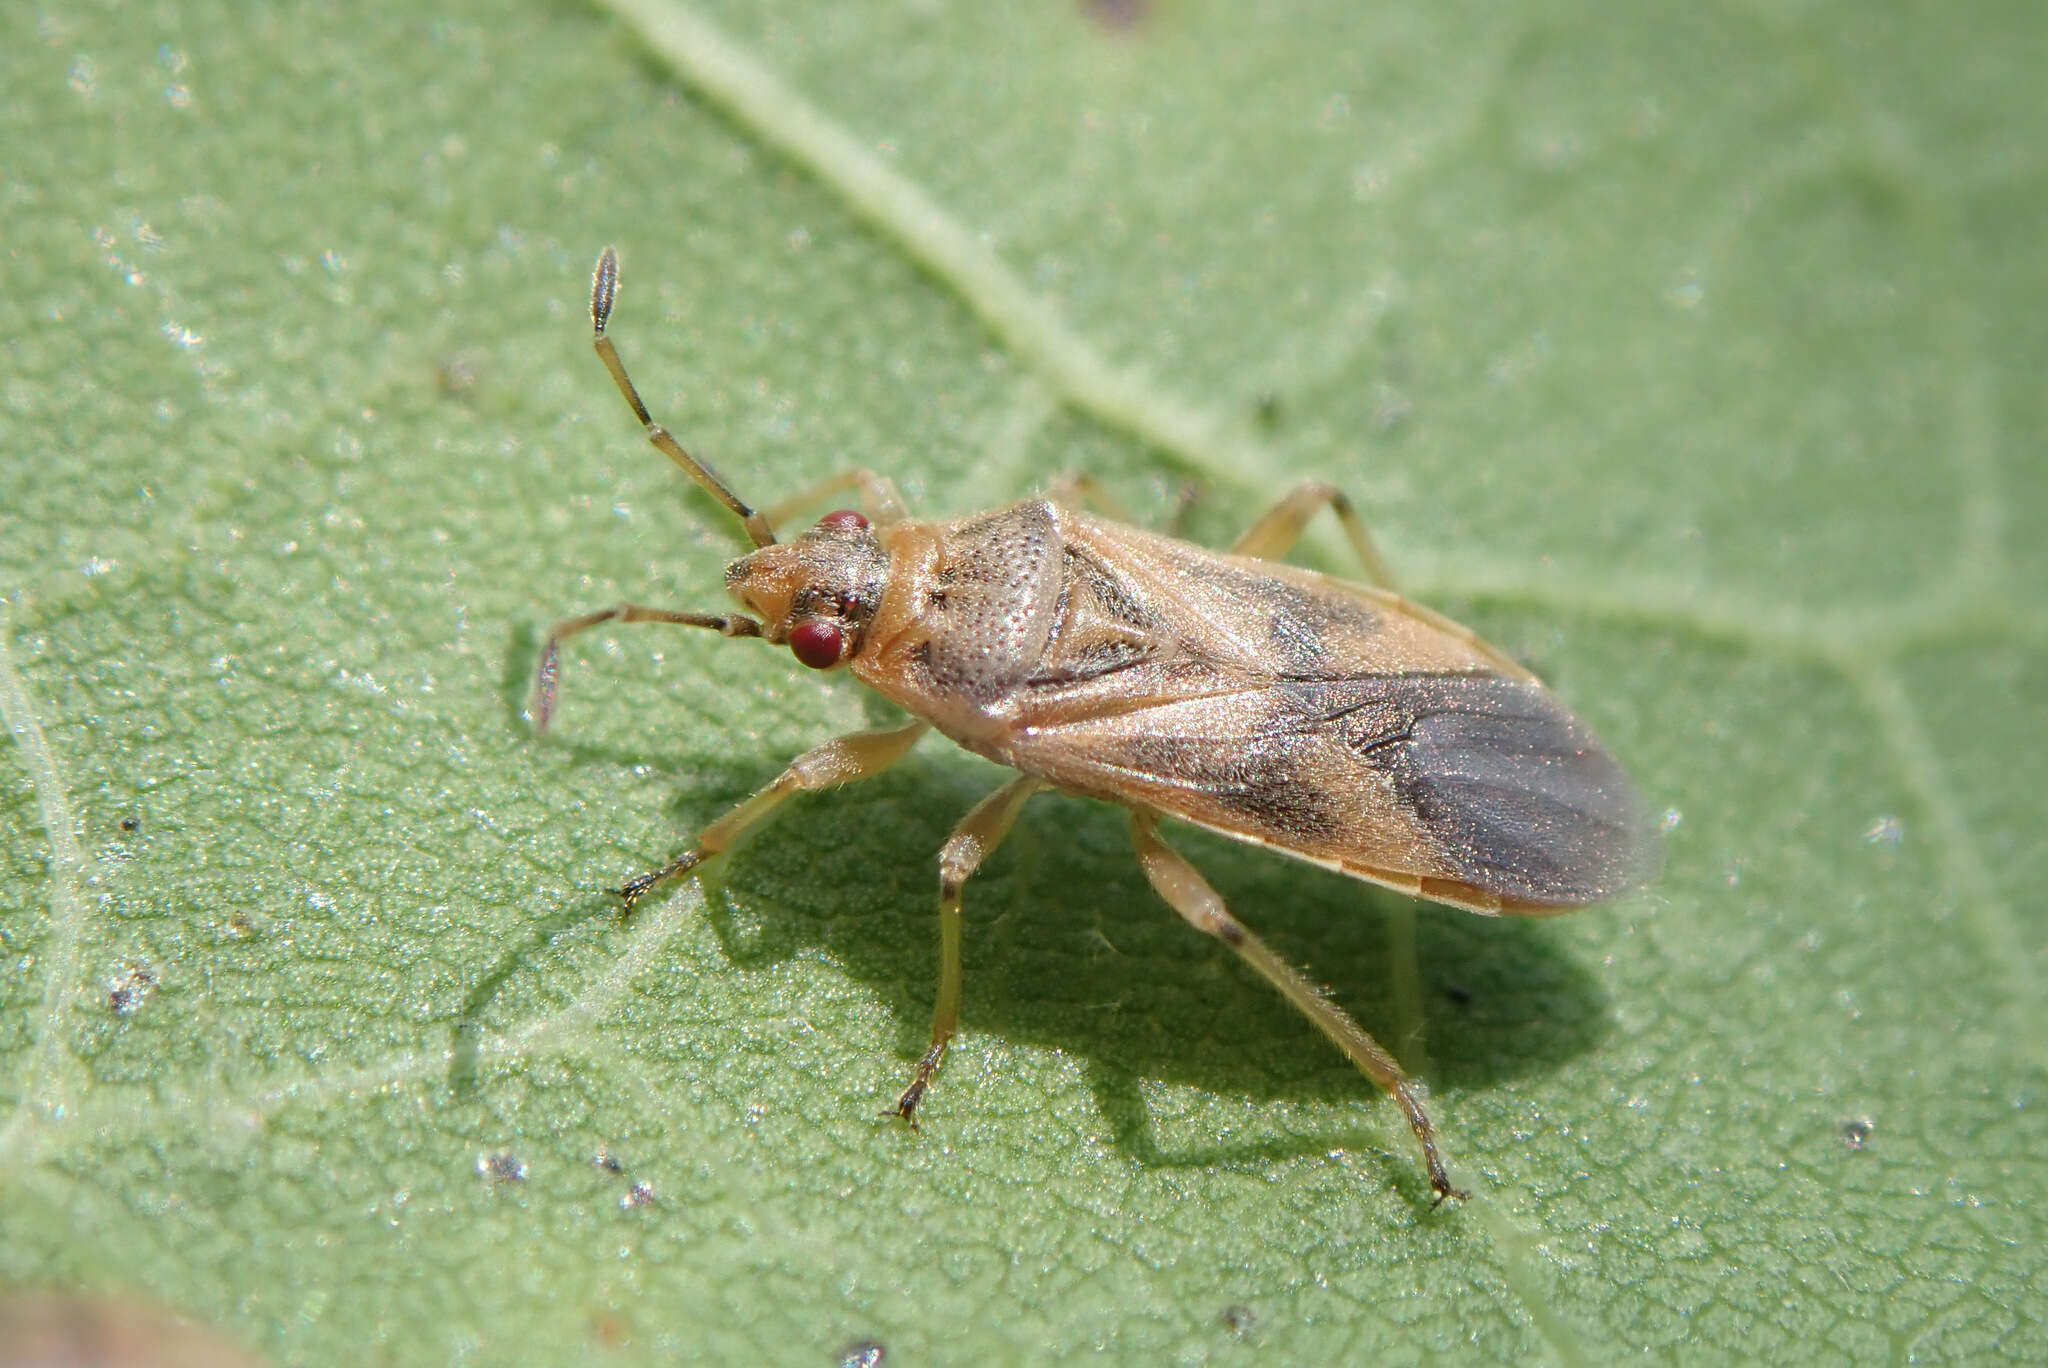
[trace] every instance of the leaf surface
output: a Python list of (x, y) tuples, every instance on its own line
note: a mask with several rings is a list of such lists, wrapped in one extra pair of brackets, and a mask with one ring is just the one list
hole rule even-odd
[[(2048, 513), (2044, 123), (2035, 93), (2048, 22), (2034, 5), (1964, 24), (1837, 5), (1666, 13), (1434, 6), (615, 4), (615, 8), (84, 6), (0, 20), (5, 376), (0, 422), (0, 1281), (163, 1303), (282, 1362), (818, 1362), (869, 1339), (904, 1363), (1337, 1361), (2047, 1359), (2041, 776), (2048, 763)], [(1435, 1212), (1399, 1117), (1283, 1004), (1151, 898), (1110, 809), (1040, 798), (968, 891), (965, 1028), (916, 1135), (877, 1121), (922, 1045), (934, 990), (933, 852), (1000, 773), (935, 741), (863, 787), (800, 800), (715, 872), (620, 918), (601, 890), (667, 856), (801, 748), (888, 711), (760, 646), (644, 627), (578, 638), (546, 740), (520, 719), (537, 643), (554, 616), (626, 600), (714, 608), (735, 529), (640, 440), (587, 347), (587, 269), (607, 241), (626, 261), (614, 333), (657, 415), (762, 504), (855, 463), (890, 473), (932, 515), (1000, 504), (1079, 468), (1156, 524), (1193, 483), (1192, 533), (1221, 542), (1299, 478), (1350, 490), (1408, 590), (1532, 664), (1603, 734), (1666, 818), (1664, 877), (1625, 902), (1537, 925), (1423, 907), (1192, 832), (1175, 835), (1242, 915), (1424, 1074), (1469, 1205)], [(1349, 569), (1320, 533), (1302, 557)]]

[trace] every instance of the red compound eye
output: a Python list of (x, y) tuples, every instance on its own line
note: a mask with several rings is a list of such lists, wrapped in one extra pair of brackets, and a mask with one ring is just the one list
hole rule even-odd
[(820, 670), (832, 668), (840, 662), (843, 645), (843, 635), (840, 627), (831, 621), (819, 619), (808, 619), (792, 626), (788, 635), (787, 643), (798, 661), (811, 668)]
[(840, 532), (865, 530), (869, 525), (869, 520), (857, 511), (845, 509), (840, 509), (829, 513), (820, 519), (817, 525), (818, 529), (827, 529)]

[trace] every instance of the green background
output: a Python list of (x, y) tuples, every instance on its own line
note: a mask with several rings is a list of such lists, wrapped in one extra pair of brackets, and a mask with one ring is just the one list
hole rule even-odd
[[(980, 1364), (1104, 1352), (1130, 1362), (2048, 1359), (2042, 784), (2048, 757), (2048, 425), (2042, 7), (1863, 6), (1123, 5), (735, 4), (678, 12), (674, 57), (601, 8), (61, 4), (0, 19), (0, 714), (0, 1282), (164, 1303), (282, 1362), (825, 1362), (870, 1337), (901, 1363)], [(548, 739), (519, 717), (537, 638), (554, 615), (623, 599), (713, 607), (735, 529), (642, 443), (586, 345), (587, 270), (606, 241), (626, 263), (615, 333), (656, 410), (760, 502), (856, 461), (890, 472), (929, 514), (985, 508), (1084, 468), (1153, 522), (1194, 482), (1193, 533), (1221, 541), (1298, 477), (1330, 478), (1360, 499), (1405, 587), (1532, 663), (1608, 738), (1667, 825), (1662, 881), (1617, 904), (1546, 923), (1491, 921), (1407, 901), (1214, 839), (1176, 836), (1245, 917), (1424, 1073), (1468, 1205), (1435, 1211), (1399, 1119), (1298, 1016), (1150, 896), (1111, 810), (1044, 797), (968, 892), (965, 1031), (916, 1136), (877, 1120), (923, 1041), (934, 984), (933, 852), (998, 772), (933, 739), (885, 778), (795, 804), (719, 871), (620, 918), (600, 890), (672, 851), (801, 748), (887, 711), (762, 646), (642, 627), (578, 641)], [(1323, 532), (1302, 557), (1345, 568)]]

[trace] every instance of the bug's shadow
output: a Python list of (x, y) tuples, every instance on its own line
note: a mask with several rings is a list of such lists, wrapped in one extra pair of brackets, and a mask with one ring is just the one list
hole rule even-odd
[[(1387, 1104), (1309, 1024), (1221, 944), (1190, 929), (1152, 890), (1135, 863), (1122, 813), (1102, 804), (1047, 794), (1033, 800), (1007, 841), (965, 888), (963, 1029), (1082, 1057), (1098, 1107), (1118, 1147), (1149, 1167), (1251, 1164), (1388, 1143), (1386, 1118), (1360, 1113), (1356, 1124), (1260, 1139), (1160, 1143), (1147, 1082), (1247, 1099)], [(937, 976), (936, 855), (958, 818), (1007, 774), (965, 761), (935, 737), (894, 771), (843, 791), (798, 797), (708, 872), (711, 927), (736, 968), (759, 969), (820, 949), (898, 1012), (897, 1059), (874, 1062), (878, 1096), (891, 1099), (926, 1044)], [(1440, 1098), (1549, 1070), (1596, 1044), (1607, 1029), (1605, 997), (1553, 928), (1426, 906), (1412, 911), (1431, 1084)], [(1407, 912), (1399, 897), (1273, 854), (1172, 826), (1166, 836), (1195, 861), (1245, 923), (1306, 972), (1378, 1039), (1410, 1058), (1390, 988), (1389, 924)], [(618, 903), (597, 888), (533, 920), (470, 988), (456, 1018), (451, 1084), (462, 1092), (476, 1087), (481, 1024), (510, 981), (544, 962), (555, 942), (588, 920), (618, 916)], [(676, 777), (675, 848), (775, 774), (777, 756), (716, 765), (556, 736), (547, 743), (594, 767), (653, 766)], [(500, 689), (509, 724), (523, 731), (539, 632), (531, 625), (514, 632)], [(962, 1083), (942, 1076), (923, 1114), (937, 1125), (946, 1111), (975, 1105)], [(866, 694), (870, 725), (887, 725), (899, 716)], [(764, 914), (735, 919), (719, 887)], [(1395, 1171), (1426, 1202), (1419, 1165)], [(675, 852), (648, 851), (650, 865)]]
[[(505, 944), (464, 995), (453, 1017), (449, 1085), (458, 1096), (471, 1096), (480, 1083), (480, 1046), (490, 1034), (489, 1019), (493, 1006), (517, 977), (544, 962), (554, 944), (591, 921), (617, 921), (622, 903), (606, 888), (592, 887), (587, 897), (570, 898), (522, 921), (520, 932)], [(670, 804), (677, 817), (677, 840), (745, 797), (775, 772), (772, 763), (765, 768), (751, 757), (723, 764), (706, 764), (702, 757), (639, 745), (592, 744), (558, 728), (544, 743), (581, 765), (610, 770), (644, 767), (671, 778), (682, 791)], [(542, 635), (534, 622), (523, 622), (511, 628), (497, 689), (508, 728), (531, 744), (541, 744), (528, 715)], [(644, 870), (620, 868), (619, 883)], [(649, 856), (649, 867), (672, 852)]]
[[(1246, 1099), (1383, 1104), (1384, 1099), (1300, 1016), (1218, 942), (1194, 932), (1155, 895), (1136, 866), (1121, 813), (1103, 805), (1049, 794), (1034, 800), (1007, 842), (966, 887), (963, 1029), (1085, 1058), (1092, 1089), (1116, 1144), (1144, 1164), (1168, 1167), (1245, 1163), (1388, 1144), (1385, 1118), (1372, 1116), (1316, 1134), (1237, 1142), (1160, 1144), (1142, 1080)], [(795, 800), (781, 821), (755, 834), (715, 875), (738, 904), (778, 909), (737, 923), (724, 896), (710, 898), (712, 928), (737, 967), (756, 969), (820, 949), (898, 1011), (897, 1060), (876, 1062), (878, 1093), (891, 1097), (926, 1044), (937, 975), (936, 853), (957, 818), (993, 784), (933, 746), (891, 773), (851, 789)], [(1432, 1084), (1439, 1098), (1546, 1071), (1594, 1046), (1608, 1030), (1605, 997), (1553, 928), (1425, 906), (1413, 913)], [(1168, 837), (1194, 859), (1242, 918), (1380, 1039), (1405, 1054), (1389, 985), (1388, 925), (1404, 912), (1402, 899), (1262, 851), (1175, 827)], [(942, 1076), (924, 1113), (929, 1122), (975, 1102)]]

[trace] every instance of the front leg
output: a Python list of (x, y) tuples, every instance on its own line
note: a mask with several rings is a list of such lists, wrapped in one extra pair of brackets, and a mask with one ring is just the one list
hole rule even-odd
[(766, 510), (764, 516), (772, 528), (783, 528), (799, 514), (818, 505), (829, 496), (850, 489), (859, 489), (864, 510), (880, 527), (886, 528), (908, 518), (907, 507), (893, 480), (864, 467), (856, 467), (839, 473), (800, 491)]
[(899, 760), (930, 726), (918, 721), (897, 728), (852, 734), (824, 743), (794, 760), (780, 776), (704, 829), (693, 846), (664, 866), (635, 877), (615, 891), (629, 909), (656, 884), (686, 872), (726, 849), (794, 793), (832, 787), (874, 776)]

